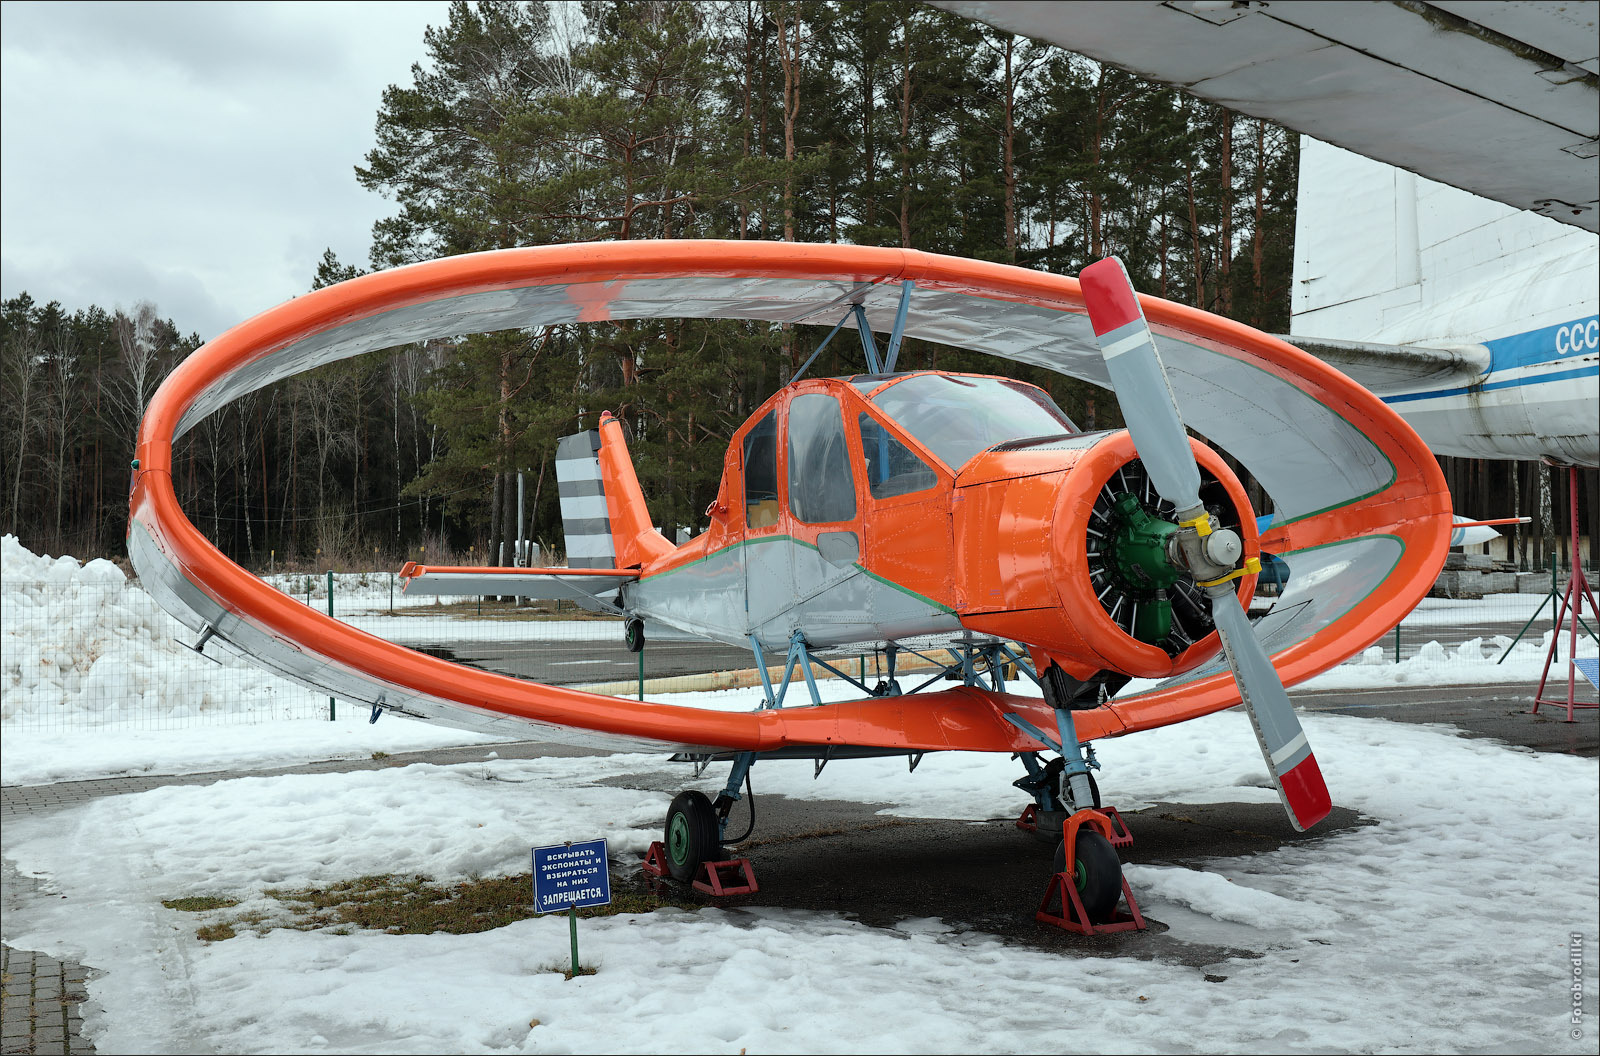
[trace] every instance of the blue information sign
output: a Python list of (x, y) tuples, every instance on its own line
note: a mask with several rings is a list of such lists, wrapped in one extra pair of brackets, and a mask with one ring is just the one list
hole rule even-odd
[(541, 914), (607, 904), (611, 902), (606, 839), (598, 839), (579, 843), (570, 843), (532, 849), (532, 869), (535, 910)]

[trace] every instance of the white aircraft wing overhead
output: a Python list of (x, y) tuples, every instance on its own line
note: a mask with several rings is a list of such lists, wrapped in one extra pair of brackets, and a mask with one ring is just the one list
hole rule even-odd
[(1045, 3), (1034, 0), (933, 0), (934, 5), (1007, 30), (1035, 37), (1449, 185), (1594, 232), (1600, 229), (1600, 50), (1600, 3), (1420, 2), (1341, 3), (1316, 0), (1288, 3), (1129, 0), (1083, 3)]

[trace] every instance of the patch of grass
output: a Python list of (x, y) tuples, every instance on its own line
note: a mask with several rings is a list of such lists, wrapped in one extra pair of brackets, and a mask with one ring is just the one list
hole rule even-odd
[(163, 900), (161, 904), (168, 909), (183, 912), (205, 912), (237, 906), (239, 900), (214, 896), (191, 896), (167, 900)]
[(207, 942), (217, 942), (232, 938), (237, 934), (233, 927), (225, 922), (203, 926), (197, 929), (196, 934), (197, 938)]
[(567, 981), (571, 981), (575, 976), (592, 976), (597, 974), (597, 969), (592, 967), (580, 966), (576, 973), (569, 969), (560, 969), (561, 973)]
[(390, 753), (379, 750), (372, 753), (371, 758), (377, 762), (390, 757)]
[[(269, 889), (263, 894), (284, 904), (293, 920), (281, 925), (304, 931), (330, 927), (347, 933), (350, 927), (384, 931), (391, 934), (479, 933), (538, 915), (534, 909), (530, 873), (513, 876), (484, 878), (447, 885), (435, 883), (422, 876), (376, 875), (324, 886), (293, 890)], [(580, 918), (650, 912), (670, 905), (691, 910), (699, 907), (694, 901), (673, 897), (672, 893), (628, 892), (614, 884), (612, 904), (578, 910)], [(255, 915), (252, 924), (262, 925), (260, 915)]]

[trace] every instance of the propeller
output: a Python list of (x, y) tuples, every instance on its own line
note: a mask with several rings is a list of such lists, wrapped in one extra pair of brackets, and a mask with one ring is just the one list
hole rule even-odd
[(1235, 581), (1249, 569), (1237, 567), (1243, 547), (1237, 532), (1217, 528), (1200, 499), (1200, 473), (1164, 367), (1138, 300), (1121, 260), (1112, 256), (1084, 268), (1079, 279), (1091, 322), (1134, 444), (1157, 492), (1177, 509), (1178, 528), (1168, 560), (1190, 576), (1209, 600), (1213, 621), (1268, 767), (1293, 826), (1300, 832), (1327, 816), (1332, 802), (1315, 756), (1268, 654), (1255, 636), (1238, 599)]

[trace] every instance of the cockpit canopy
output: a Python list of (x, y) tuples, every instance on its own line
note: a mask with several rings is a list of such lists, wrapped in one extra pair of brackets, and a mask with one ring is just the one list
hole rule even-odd
[[(858, 481), (863, 481), (872, 500), (909, 496), (938, 485), (936, 462), (942, 462), (952, 475), (979, 452), (1010, 442), (1079, 432), (1070, 420), (1038, 387), (994, 377), (925, 372), (817, 380), (760, 414), (744, 431), (741, 456), (746, 527), (754, 529), (774, 528), (780, 521), (780, 476), (784, 477), (788, 513), (799, 523), (807, 526), (853, 522), (859, 512)], [(837, 391), (841, 379), (855, 388), (873, 407), (871, 414)], [(889, 420), (916, 443), (905, 443), (877, 415)], [(852, 455), (852, 433), (859, 435), (861, 464)]]
[(936, 373), (915, 373), (880, 376), (860, 376), (850, 379), (852, 385), (955, 472), (974, 456), (996, 445), (1022, 439), (1073, 433), (1080, 431), (1041, 389), (1031, 385), (993, 377)]

